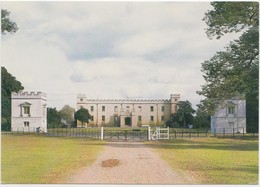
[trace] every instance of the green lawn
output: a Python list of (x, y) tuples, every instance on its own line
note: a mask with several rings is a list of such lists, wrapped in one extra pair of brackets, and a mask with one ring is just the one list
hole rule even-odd
[(258, 184), (258, 139), (244, 139), (212, 138), (201, 138), (195, 139), (177, 139), (168, 141), (148, 143), (161, 155), (161, 157), (169, 163), (171, 167), (177, 170), (184, 175), (191, 175), (196, 179), (198, 184)]
[(89, 165), (94, 162), (97, 155), (103, 148), (104, 142), (100, 141), (88, 140), (84, 138), (49, 137), (44, 136), (26, 135), (21, 136), (17, 135), (8, 135), (2, 134), (2, 143), (1, 147), (2, 151), (1, 162), (1, 177), (2, 183), (13, 184), (24, 184), (61, 183), (70, 172), (80, 167)]

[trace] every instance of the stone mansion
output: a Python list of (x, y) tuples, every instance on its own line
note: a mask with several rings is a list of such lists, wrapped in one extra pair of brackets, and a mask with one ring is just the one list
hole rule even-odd
[[(77, 97), (77, 110), (83, 108), (88, 109), (91, 116), (91, 120), (89, 121), (88, 126), (103, 126), (126, 127), (139, 127), (142, 125), (163, 125), (170, 119), (170, 115), (176, 113), (180, 99), (180, 94), (174, 94), (170, 95), (170, 99), (88, 99), (85, 94), (79, 94)], [(79, 123), (78, 126), (82, 126)]]

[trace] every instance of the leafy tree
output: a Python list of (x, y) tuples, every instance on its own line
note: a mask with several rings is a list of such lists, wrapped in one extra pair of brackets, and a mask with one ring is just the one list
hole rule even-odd
[(196, 128), (210, 128), (210, 116), (209, 114), (202, 105), (197, 105), (198, 107), (196, 111), (196, 115), (194, 119), (193, 127)]
[(11, 128), (11, 93), (20, 91), (24, 89), (21, 83), (13, 76), (9, 73), (5, 67), (1, 67), (1, 129), (4, 130), (10, 130)]
[(185, 101), (180, 101), (178, 105), (177, 115), (181, 126), (183, 127), (187, 127), (188, 124), (192, 124), (193, 122), (193, 115), (195, 112), (195, 111), (192, 107), (191, 103), (187, 100)]
[(11, 12), (6, 11), (8, 10), (1, 9), (1, 34), (3, 35), (7, 33), (7, 32), (12, 34), (15, 33), (18, 29), (17, 24), (15, 22), (11, 21), (9, 17), (10, 13)]
[(259, 6), (258, 2), (212, 2), (211, 5), (212, 5), (214, 9), (206, 12), (204, 17), (203, 20), (208, 26), (207, 30), (206, 28), (206, 33), (211, 40), (214, 35), (217, 39), (219, 39), (224, 35), (227, 33), (238, 32), (242, 31), (245, 28), (253, 27), (255, 28), (259, 26)]
[(65, 105), (59, 112), (61, 116), (62, 119), (65, 119), (68, 124), (72, 124), (74, 120), (74, 117), (75, 109), (69, 106), (70, 105)]
[(259, 62), (259, 10), (257, 2), (214, 2), (210, 4), (215, 8), (209, 11), (205, 14), (204, 20), (208, 26), (206, 33), (210, 39), (214, 36), (219, 40), (225, 33), (242, 32), (241, 36), (237, 39), (231, 42), (225, 49), (225, 51), (217, 52), (210, 60), (206, 60), (202, 65), (203, 76), (206, 82), (206, 84), (202, 86), (202, 90), (197, 93), (206, 97), (206, 99), (202, 100), (201, 104), (205, 106), (210, 114), (213, 114), (217, 105), (221, 104), (222, 101), (237, 96), (247, 101), (247, 120), (248, 128), (253, 127), (258, 127), (258, 96), (259, 90), (258, 86)]
[(56, 108), (54, 108), (48, 107), (47, 110), (47, 127), (50, 128), (60, 128), (64, 126), (61, 123), (61, 116), (59, 112), (58, 112)]
[(179, 119), (177, 114), (175, 113), (176, 114), (171, 114), (170, 117), (170, 121), (169, 119), (166, 123), (166, 127), (172, 127), (170, 128), (175, 127), (179, 127)]
[(79, 110), (75, 112), (74, 117), (74, 118), (77, 123), (77, 120), (81, 122), (82, 124), (82, 128), (84, 124), (84, 123), (88, 123), (88, 122), (91, 117), (91, 115), (90, 115), (88, 110), (84, 108), (80, 108)]

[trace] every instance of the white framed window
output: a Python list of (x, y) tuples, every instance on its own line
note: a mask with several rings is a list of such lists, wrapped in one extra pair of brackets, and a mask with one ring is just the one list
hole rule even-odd
[(150, 121), (153, 122), (154, 120), (154, 116), (150, 116)]
[(118, 110), (118, 106), (114, 106), (114, 111), (117, 112)]
[(163, 105), (161, 108), (162, 113), (163, 111), (164, 113), (165, 108)]
[(25, 106), (23, 107), (24, 109), (24, 114), (28, 114), (29, 116), (30, 112), (30, 106)]
[(102, 106), (102, 111), (105, 112), (105, 106)]
[(142, 111), (142, 107), (140, 106), (138, 106), (138, 111), (141, 112)]
[(142, 116), (138, 116), (138, 121), (142, 121)]
[(229, 126), (230, 128), (234, 128), (234, 122), (229, 122)]
[(161, 121), (164, 122), (164, 116), (161, 116)]
[(105, 115), (102, 115), (102, 122), (105, 122)]
[(90, 106), (90, 111), (93, 112), (94, 110), (94, 106)]
[(28, 121), (24, 121), (24, 127), (29, 127), (29, 122)]
[(154, 106), (150, 106), (150, 111), (153, 112), (154, 110)]
[(235, 107), (233, 106), (229, 106), (228, 109), (228, 114), (234, 114), (235, 112)]

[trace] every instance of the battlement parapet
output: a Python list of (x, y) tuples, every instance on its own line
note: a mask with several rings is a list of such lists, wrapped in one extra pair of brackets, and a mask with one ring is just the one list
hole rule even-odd
[(171, 97), (180, 97), (180, 94), (171, 94)]
[(108, 103), (161, 103), (170, 102), (170, 100), (166, 99), (87, 99), (86, 102), (89, 103), (93, 102)]
[(29, 99), (29, 97), (38, 98), (46, 98), (47, 96), (47, 94), (42, 92), (32, 92), (34, 91), (30, 92), (26, 92), (28, 91), (22, 92), (24, 91), (18, 91), (20, 92), (15, 93), (17, 92), (12, 92), (12, 98), (28, 97)]

